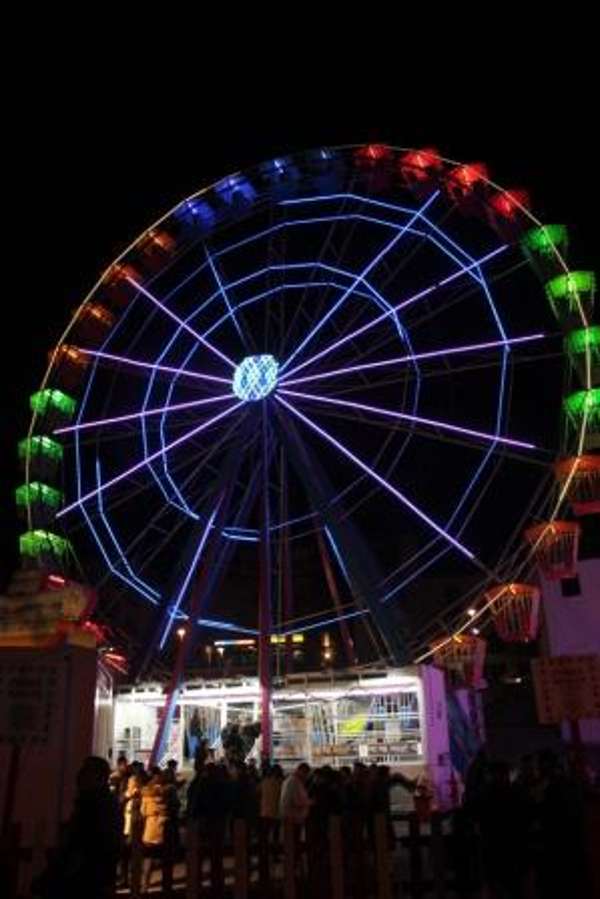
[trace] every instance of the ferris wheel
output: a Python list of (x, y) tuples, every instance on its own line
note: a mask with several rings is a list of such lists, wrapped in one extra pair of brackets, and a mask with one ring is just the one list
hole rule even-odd
[[(456, 646), (455, 637), (491, 620), (513, 588), (525, 582), (543, 553), (549, 566), (560, 540), (572, 550), (578, 528), (556, 519), (568, 501), (582, 514), (599, 510), (599, 329), (592, 321), (595, 281), (591, 271), (570, 272), (565, 263), (567, 236), (564, 226), (544, 226), (532, 215), (524, 190), (504, 190), (492, 181), (484, 164), (449, 161), (433, 149), (413, 150), (370, 144), (294, 154), (225, 178), (182, 201), (144, 232), (108, 267), (78, 309), (53, 352), (41, 389), (32, 397), (33, 416), (29, 436), (19, 445), (26, 478), (16, 497), (28, 522), (20, 547), (27, 564), (73, 570), (81, 563), (108, 617), (125, 604), (144, 664), (167, 658), (179, 679), (200, 633), (219, 631), (256, 638), (264, 705), (268, 703), (273, 646), (307, 630), (337, 627), (346, 664), (375, 660), (404, 664)], [(306, 559), (318, 559), (319, 587), (301, 582)], [(443, 597), (436, 593), (440, 582), (460, 585)], [(263, 714), (263, 748), (268, 745), (268, 713)]]

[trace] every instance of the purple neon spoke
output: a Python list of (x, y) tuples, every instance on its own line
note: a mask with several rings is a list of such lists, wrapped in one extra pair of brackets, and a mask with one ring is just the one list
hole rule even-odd
[(435, 531), (471, 560), (475, 559), (474, 554), (454, 538), (418, 507), (407, 498), (402, 492), (392, 485), (324, 429), (307, 417), (284, 399), (277, 392), (276, 399), (298, 418), (327, 441), (362, 470), (369, 475), (378, 483), (398, 499), (415, 514)]
[(149, 369), (192, 378), (230, 385), (232, 381), (229, 379), (184, 369), (147, 362), (100, 351), (77, 347), (78, 351), (90, 356), (145, 369)]
[(456, 425), (446, 422), (380, 408), (352, 401), (347, 401), (316, 395), (307, 394), (282, 388), (279, 392), (289, 396), (311, 401), (319, 402), (362, 411), (370, 412), (379, 415), (444, 429), (464, 435), (527, 449), (536, 449), (535, 445), (527, 442), (502, 437), (492, 434)]
[(186, 322), (177, 315), (141, 285), (132, 278), (127, 275), (127, 280), (131, 285), (154, 303), (159, 308), (163, 311), (181, 327), (186, 330), (208, 349), (231, 367), (236, 368), (235, 363), (227, 356), (207, 340)]
[(431, 195), (419, 209), (415, 211), (406, 224), (402, 226), (392, 239), (385, 246), (368, 264), (360, 273), (337, 301), (320, 320), (280, 367), (280, 371), (284, 371), (291, 362), (320, 330), (347, 298), (381, 260), (401, 239), (416, 219), (420, 217), (437, 197), (441, 191), (437, 190)]
[(232, 412), (244, 405), (244, 402), (239, 402), (168, 444), (157, 451), (146, 457), (140, 462), (103, 484), (98, 488), (86, 494), (57, 513), (57, 518), (62, 516), (84, 502), (110, 487), (126, 478), (160, 456), (179, 445), (188, 440), (225, 417)]
[(445, 348), (433, 351), (407, 355), (369, 363), (365, 363), (322, 372), (295, 379), (289, 379), (285, 378), (278, 383), (282, 386), (295, 385), (342, 375), (383, 367), (444, 356), (452, 355), (510, 346), (545, 338), (546, 334), (540, 333), (509, 339)]
[(52, 433), (61, 434), (113, 424), (114, 424), (158, 414), (172, 412), (215, 403), (229, 399), (235, 399), (232, 393), (219, 396), (159, 407), (141, 412), (105, 419), (89, 422), (85, 422), (78, 424), (57, 429)]
[(461, 276), (470, 270), (481, 265), (506, 249), (508, 245), (502, 245), (469, 265), (462, 267), (456, 272), (444, 279), (422, 290), (395, 306), (385, 311), (379, 316), (347, 335), (339, 339), (288, 372), (289, 377), (350, 341), (359, 336), (386, 319), (391, 315), (398, 312)]

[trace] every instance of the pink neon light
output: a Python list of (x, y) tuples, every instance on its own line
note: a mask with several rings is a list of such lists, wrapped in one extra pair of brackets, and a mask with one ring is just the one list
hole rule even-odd
[(351, 401), (347, 401), (283, 389), (281, 393), (302, 399), (370, 412), (376, 414), (401, 420), (405, 420), (455, 432), (465, 435), (527, 449), (536, 449), (535, 445), (529, 443), (508, 438), (504, 438), (491, 434), (455, 425), (445, 422), (380, 408)]
[(148, 368), (157, 371), (162, 371), (178, 375), (230, 385), (231, 383), (230, 379), (220, 377), (192, 371), (185, 369), (146, 362), (100, 351), (96, 351), (84, 348), (78, 347), (75, 349), (83, 354), (92, 356), (107, 360), (130, 365), (134, 367)]
[(142, 412), (89, 422), (84, 422), (79, 424), (57, 429), (53, 433), (57, 434), (67, 433), (126, 421), (167, 412), (169, 412), (196, 407), (222, 401), (228, 399), (234, 399), (233, 393), (221, 396), (186, 402), (147, 410)]
[[(288, 372), (288, 377), (299, 371), (373, 327), (393, 314), (416, 302), (420, 299), (454, 280), (470, 270), (479, 266), (506, 249), (508, 245), (504, 245), (487, 254), (479, 259), (442, 280), (421, 291), (394, 307), (384, 312), (379, 316), (324, 349)], [(286, 367), (285, 362), (280, 368), (282, 372)], [(294, 352), (290, 358), (296, 353)]]
[(154, 303), (171, 318), (191, 334), (208, 349), (233, 368), (236, 367), (234, 362), (227, 356), (215, 347), (186, 322), (174, 313), (152, 294), (141, 285), (134, 279), (128, 276), (127, 280), (131, 285)]
[(501, 347), (528, 342), (544, 338), (546, 334), (541, 333), (515, 338), (461, 346), (397, 357), (381, 361), (356, 365), (328, 371), (295, 379), (284, 379), (279, 383), (283, 386), (305, 383), (315, 380), (324, 379), (336, 376), (408, 362), (438, 357)]
[(449, 534), (424, 512), (415, 505), (401, 492), (390, 484), (376, 472), (344, 446), (339, 441), (318, 425), (300, 412), (277, 393), (275, 398), (309, 427), (334, 446), (343, 454), (369, 475), (389, 492), (397, 498), (435, 531), (471, 560), (475, 559), (474, 554)]
[(214, 424), (242, 406), (244, 402), (239, 402), (233, 406), (178, 438), (165, 446), (160, 450), (146, 457), (140, 462), (88, 493), (69, 505), (64, 507), (56, 516), (57, 518), (61, 517), (79, 505), (102, 492), (108, 488), (121, 481), (150, 462), (189, 439)]

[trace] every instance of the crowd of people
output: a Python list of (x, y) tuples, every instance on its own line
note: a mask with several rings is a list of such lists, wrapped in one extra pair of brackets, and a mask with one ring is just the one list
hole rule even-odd
[[(390, 791), (397, 784), (414, 794), (419, 784), (384, 766), (362, 764), (336, 769), (327, 766), (312, 769), (303, 762), (286, 776), (280, 765), (265, 765), (260, 771), (253, 759), (247, 762), (235, 755), (216, 761), (205, 747), (197, 752), (194, 777), (189, 781), (179, 776), (174, 759), (163, 770), (121, 757), (112, 773), (106, 761), (93, 756), (86, 760), (78, 776), (75, 807), (62, 850), (37, 886), (42, 897), (106, 897), (113, 894), (116, 878), (124, 886), (130, 882), (135, 845), (144, 889), (148, 888), (154, 869), (168, 860), (172, 862), (182, 856), (180, 834), (182, 825), (192, 826), (214, 847), (224, 846), (231, 835), (233, 820), (243, 818), (251, 834), (260, 832), (270, 844), (273, 858), (281, 852), (281, 825), (289, 821), (296, 840), (302, 831), (311, 834), (311, 846), (326, 845), (329, 816), (340, 815), (346, 847), (353, 844), (348, 822), (362, 821), (365, 839), (372, 839), (374, 815), (386, 817), (391, 848), (394, 844)], [(454, 865), (466, 891), (483, 876), (493, 897), (521, 897), (536, 882), (539, 897), (585, 896), (577, 877), (583, 877), (585, 834), (583, 807), (586, 792), (595, 788), (581, 772), (561, 766), (558, 757), (548, 752), (524, 758), (516, 771), (503, 762), (490, 762), (483, 751), (475, 758), (467, 775), (462, 806), (454, 812)], [(474, 845), (480, 846), (478, 872), (473, 871)]]
[[(547, 750), (523, 757), (518, 765), (512, 766), (502, 760), (490, 760), (483, 748), (473, 761), (467, 774), (462, 806), (455, 815), (454, 830), (458, 845), (468, 856), (470, 840), (476, 834), (480, 847), (480, 872), (493, 899), (518, 899), (531, 895), (545, 899), (591, 899), (588, 882), (590, 825), (586, 815), (587, 806), (600, 798), (599, 783), (594, 772), (585, 766), (577, 752), (563, 760), (553, 751)], [(464, 872), (467, 881), (469, 864), (467, 858), (457, 861), (457, 868)]]

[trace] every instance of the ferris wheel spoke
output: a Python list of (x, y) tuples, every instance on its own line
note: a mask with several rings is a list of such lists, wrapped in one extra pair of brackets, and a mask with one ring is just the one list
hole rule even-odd
[(392, 315), (413, 304), (457, 279), (472, 269), (480, 266), (484, 263), (494, 258), (506, 249), (508, 245), (503, 245), (489, 252), (475, 262), (461, 268), (445, 278), (423, 289), (395, 306), (384, 312), (379, 316), (347, 335), (334, 342), (287, 373), (289, 377), (334, 351), (338, 349), (343, 345), (361, 335), (382, 322)]
[(180, 376), (189, 377), (195, 379), (230, 385), (232, 381), (229, 379), (176, 367), (163, 365), (135, 359), (102, 351), (92, 350), (88, 348), (77, 347), (77, 350), (85, 355), (91, 356), (102, 361), (127, 365), (136, 368)]
[(197, 569), (209, 535), (215, 519), (223, 500), (223, 496), (221, 496), (206, 523), (199, 540), (191, 562), (174, 602), (169, 610), (168, 616), (160, 637), (158, 647), (162, 650), (171, 631), (175, 620), (176, 619), (192, 578)]
[(82, 422), (78, 424), (56, 429), (54, 434), (63, 434), (127, 422), (160, 414), (192, 409), (201, 406), (209, 405), (226, 400), (234, 399), (234, 395), (231, 393), (212, 397), (150, 409), (140, 412), (89, 422)]
[(531, 443), (510, 438), (501, 437), (497, 435), (457, 425), (447, 422), (381, 408), (351, 401), (346, 401), (318, 395), (313, 395), (284, 389), (280, 389), (278, 393), (304, 400), (321, 403), (386, 417), (399, 421), (409, 422), (424, 426), (445, 430), (467, 437), (529, 450), (538, 449), (535, 445)]
[(302, 413), (277, 393), (276, 399), (281, 403), (295, 416), (316, 433), (332, 445), (342, 454), (394, 496), (406, 507), (410, 510), (421, 520), (451, 544), (470, 560), (475, 560), (475, 555), (441, 527), (399, 490), (387, 481), (334, 437)]
[(410, 354), (374, 362), (348, 366), (342, 368), (324, 371), (298, 378), (284, 378), (280, 381), (281, 386), (296, 385), (329, 378), (348, 375), (357, 372), (365, 372), (400, 364), (439, 358), (446, 356), (493, 350), (509, 346), (517, 345), (542, 339), (548, 336), (543, 333), (538, 333), (514, 338), (443, 348), (437, 350), (420, 353)]
[(247, 350), (247, 341), (236, 316), (236, 312), (229, 298), (227, 289), (217, 269), (217, 267), (211, 255), (207, 245), (205, 242), (204, 247), (209, 266), (227, 309), (240, 338)]
[(192, 438), (202, 431), (215, 424), (244, 405), (244, 402), (239, 402), (188, 432), (165, 446), (160, 450), (146, 457), (140, 462), (132, 466), (124, 472), (112, 478), (94, 490), (90, 491), (72, 503), (62, 508), (57, 514), (58, 519), (95, 496), (99, 493), (126, 479), (136, 472), (145, 467), (150, 462)]
[[(369, 389), (380, 389), (401, 383), (406, 383), (417, 378), (408, 368), (389, 377), (378, 380), (369, 380), (368, 384), (363, 383), (351, 386), (347, 385), (333, 388), (332, 395), (337, 397), (352, 394)], [(437, 368), (430, 371), (420, 371), (418, 377), (421, 381), (435, 378), (453, 376), (460, 374), (479, 371), (496, 367), (503, 364), (502, 359), (494, 359), (460, 366)], [(555, 352), (515, 357), (511, 357), (512, 366), (520, 366), (533, 363), (538, 364), (543, 361), (562, 358), (563, 354), (559, 351)], [(289, 386), (283, 382), (281, 386)]]
[(316, 335), (341, 306), (354, 290), (389, 252), (394, 248), (417, 218), (432, 204), (439, 194), (438, 190), (429, 197), (421, 207), (412, 214), (407, 223), (400, 228), (394, 236), (383, 248), (367, 265), (354, 280), (350, 286), (317, 323), (309, 333), (289, 356), (281, 366), (282, 373), (289, 366), (292, 361)]
[(146, 297), (182, 328), (187, 331), (200, 343), (232, 368), (235, 368), (235, 363), (226, 355), (188, 324), (188, 322), (181, 318), (171, 310), (149, 291), (128, 275), (126, 280), (137, 290)]
[[(295, 310), (280, 350), (280, 358), (284, 358), (285, 349), (298, 317), (299, 311), (304, 309), (308, 288), (315, 278), (317, 270), (323, 265), (326, 256), (333, 244), (335, 234), (341, 221), (347, 221), (345, 214), (340, 214), (331, 218), (326, 238), (323, 242), (306, 287), (303, 292), (301, 299)], [(315, 310), (312, 320), (320, 317), (329, 292), (329, 287), (321, 291), (321, 297)], [(359, 219), (355, 218), (344, 240), (343, 252), (352, 239), (357, 228)], [(341, 213), (350, 201), (348, 197), (342, 202)]]
[[(236, 428), (236, 424), (230, 425), (223, 437), (214, 443), (186, 477), (180, 486), (180, 490), (186, 490), (190, 485), (199, 481), (199, 473), (205, 471), (211, 459), (224, 447)], [(164, 540), (154, 542), (150, 552), (135, 566), (141, 575), (148, 566), (163, 550), (167, 544), (172, 543), (175, 538), (189, 519), (181, 515), (174, 523), (169, 525)], [(129, 558), (137, 547), (145, 544), (146, 538), (151, 531), (157, 529), (161, 518), (172, 511), (172, 503), (165, 501), (144, 526), (127, 545), (124, 549), (125, 556)], [(109, 511), (117, 510), (116, 508), (133, 499), (147, 488), (146, 484), (123, 496), (109, 506)], [(214, 488), (212, 483), (204, 487), (195, 500), (190, 500), (197, 510), (205, 505)], [(173, 466), (173, 475), (182, 468), (191, 464), (189, 459), (185, 463)], [(100, 586), (105, 583), (109, 575), (107, 573), (100, 582)], [(251, 441), (256, 442), (256, 434)], [(239, 484), (241, 489), (246, 485)]]

